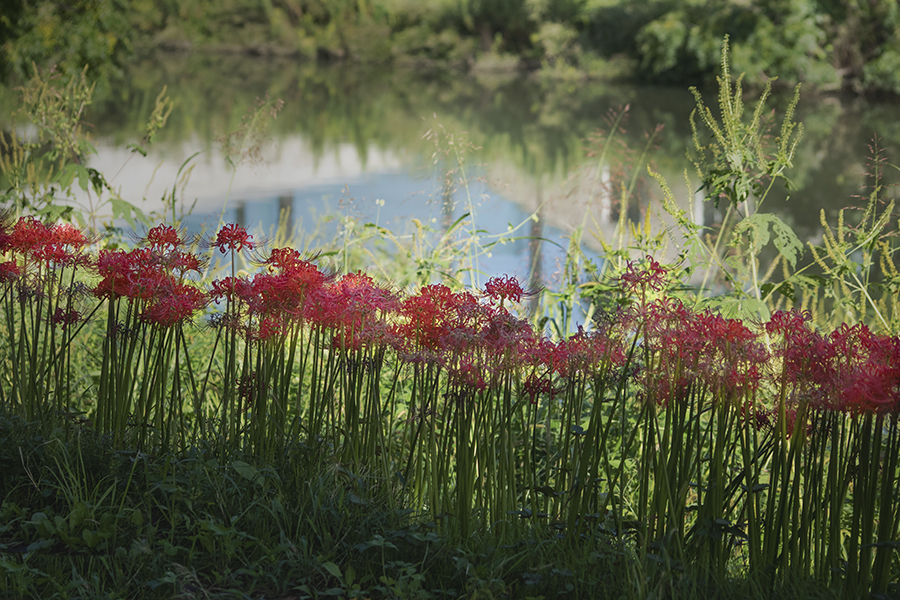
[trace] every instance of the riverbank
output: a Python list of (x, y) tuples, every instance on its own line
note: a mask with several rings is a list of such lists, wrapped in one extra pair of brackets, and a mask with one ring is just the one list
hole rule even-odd
[(900, 14), (890, 0), (878, 0), (864, 4), (811, 2), (774, 7), (759, 0), (739, 4), (731, 3), (601, 0), (541, 3), (522, 0), (465, 2), (434, 0), (424, 3), (384, 0), (321, 2), (313, 0), (275, 0), (259, 3), (252, 0), (191, 0), (175, 4), (154, 0), (139, 3), (74, 1), (63, 6), (46, 0), (33, 3), (13, 0), (0, 28), (4, 42), (0, 54), (0, 75), (30, 76), (31, 65), (57, 64), (62, 71), (73, 73), (87, 66), (98, 79), (118, 78), (132, 55), (149, 50), (206, 52), (386, 64), (440, 65), (465, 70), (484, 68), (541, 71), (565, 77), (609, 76), (609, 65), (637, 82), (684, 85), (714, 81), (721, 41), (726, 35), (732, 40), (734, 71), (754, 74), (753, 81), (776, 80), (787, 88), (798, 82), (822, 90), (846, 90), (858, 94), (900, 92)]

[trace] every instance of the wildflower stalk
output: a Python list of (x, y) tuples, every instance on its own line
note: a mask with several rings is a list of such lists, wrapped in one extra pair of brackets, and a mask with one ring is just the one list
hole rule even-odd
[[(893, 540), (897, 540), (900, 529), (900, 509), (892, 497), (900, 481), (898, 470), (898, 456), (900, 456), (900, 430), (896, 413), (887, 418), (879, 415), (875, 426), (886, 433), (887, 438), (883, 444), (882, 464), (879, 492), (876, 497), (880, 499), (878, 510), (879, 517), (874, 562), (872, 570), (872, 592), (886, 594), (891, 575), (891, 563), (896, 550)], [(885, 428), (885, 420), (889, 421)]]

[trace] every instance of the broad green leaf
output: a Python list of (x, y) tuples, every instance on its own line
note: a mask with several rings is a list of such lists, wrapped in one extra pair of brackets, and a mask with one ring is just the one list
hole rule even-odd
[(741, 238), (744, 234), (748, 235), (751, 254), (755, 255), (759, 254), (760, 250), (768, 243), (770, 235), (768, 230), (767, 217), (771, 216), (766, 213), (757, 213), (740, 221), (736, 227), (734, 233), (733, 242), (736, 246)]
[(333, 562), (328, 561), (321, 563), (324, 568), (333, 576), (339, 580), (342, 580), (343, 576), (339, 567)]
[[(75, 164), (68, 164), (57, 173), (54, 180), (60, 185), (63, 190), (68, 189), (71, 185), (76, 175), (77, 168), (85, 169), (81, 165)], [(86, 184), (82, 186), (86, 191)]]
[(145, 223), (147, 218), (141, 210), (132, 204), (119, 198), (112, 197), (110, 200), (114, 220), (120, 218), (125, 220), (132, 229), (137, 229), (138, 222)]
[(259, 471), (251, 465), (243, 461), (236, 461), (232, 463), (233, 468), (244, 478), (250, 481), (255, 481), (259, 476)]
[(773, 214), (767, 214), (771, 223), (775, 237), (773, 244), (779, 252), (790, 264), (792, 268), (796, 268), (796, 263), (798, 255), (802, 253), (804, 246), (792, 229), (779, 218)]
[(79, 187), (86, 192), (91, 178), (86, 168), (80, 164), (67, 164), (60, 172), (57, 176), (57, 180), (63, 188), (69, 187), (76, 175), (78, 179)]
[(773, 244), (778, 251), (790, 264), (795, 269), (798, 256), (803, 250), (803, 244), (790, 227), (774, 214), (768, 213), (757, 213), (741, 221), (735, 229), (733, 241), (736, 244), (742, 235), (747, 234), (749, 239), (750, 251), (754, 255), (759, 253), (769, 242), (771, 238), (769, 227), (774, 235)]

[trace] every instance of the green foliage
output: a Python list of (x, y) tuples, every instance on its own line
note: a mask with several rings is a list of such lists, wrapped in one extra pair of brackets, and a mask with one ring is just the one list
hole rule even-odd
[(838, 80), (824, 48), (828, 33), (817, 18), (815, 3), (809, 0), (785, 0), (748, 3), (737, 3), (720, 0), (694, 0), (681, 4), (643, 27), (637, 36), (642, 70), (648, 77), (673, 81), (694, 80), (708, 76), (717, 67), (719, 41), (724, 36), (730, 37), (734, 48), (733, 65), (736, 70), (782, 78), (789, 82), (801, 80), (824, 86), (837, 84)]
[[(11, 133), (0, 132), (0, 203), (16, 216), (27, 214), (39, 216), (53, 222), (60, 220), (75, 221), (96, 231), (112, 228), (116, 219), (123, 219), (133, 227), (146, 219), (140, 209), (122, 198), (99, 171), (84, 164), (96, 151), (84, 130), (85, 113), (93, 100), (96, 82), (90, 83), (86, 67), (76, 76), (65, 78), (53, 66), (45, 71), (35, 66), (31, 78), (20, 88), (22, 105), (17, 115), (25, 118), (35, 128), (36, 140), (22, 140), (14, 128)], [(171, 104), (164, 91), (156, 97), (155, 107), (145, 127), (144, 145), (151, 144), (171, 113)], [(76, 181), (87, 200), (86, 205), (76, 202), (73, 186)], [(129, 146), (130, 152), (145, 154), (144, 148), (133, 144)]]
[(376, 62), (407, 61), (471, 66), (480, 57), (514, 56), (506, 65), (541, 66), (548, 75), (570, 77), (597, 69), (598, 58), (627, 57), (635, 62), (639, 77), (657, 82), (696, 82), (710, 77), (716, 70), (719, 40), (726, 35), (732, 38), (734, 68), (791, 84), (801, 80), (826, 89), (845, 87), (858, 91), (899, 89), (896, 65), (900, 38), (900, 16), (893, 0), (858, 2), (847, 0), (689, 0), (685, 2), (625, 0), (483, 0), (412, 2), (408, 0), (213, 0), (140, 0), (135, 2), (84, 0), (62, 4), (46, 0), (30, 3), (14, 0), (0, 19), (3, 47), (0, 68), (24, 78), (33, 62), (45, 67), (55, 63), (68, 76), (77, 74), (86, 64), (101, 82), (120, 77), (122, 65), (134, 47), (197, 48), (268, 55), (295, 55)]
[(131, 6), (122, 0), (74, 0), (70, 2), (23, 2), (15, 0), (6, 4), (0, 21), (4, 30), (0, 67), (22, 79), (29, 77), (34, 63), (45, 69), (55, 65), (66, 78), (77, 78), (87, 67), (93, 77), (100, 81), (108, 82), (121, 76), (124, 61), (131, 51), (133, 32), (127, 19)]

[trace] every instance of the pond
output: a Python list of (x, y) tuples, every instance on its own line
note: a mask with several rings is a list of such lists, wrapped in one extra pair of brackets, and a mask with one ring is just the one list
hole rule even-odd
[[(483, 245), (496, 242), (477, 264), (482, 277), (504, 273), (547, 285), (557, 275), (570, 234), (584, 224), (584, 247), (596, 258), (599, 237), (610, 236), (617, 220), (616, 190), (634, 181), (635, 191), (627, 212), (635, 221), (662, 196), (658, 184), (646, 175), (647, 163), (664, 175), (695, 221), (712, 225), (720, 216), (701, 195), (686, 189), (683, 173), (691, 167), (684, 153), (691, 143), (690, 114), (695, 105), (689, 89), (649, 87), (589, 80), (570, 81), (505, 72), (457, 73), (377, 68), (350, 64), (324, 65), (280, 59), (194, 54), (158, 55), (136, 62), (127, 76), (128, 86), (111, 91), (93, 105), (91, 116), (98, 153), (90, 163), (107, 175), (125, 198), (148, 212), (173, 214), (161, 199), (175, 197), (175, 212), (191, 231), (213, 230), (221, 220), (267, 231), (285, 217), (303, 244), (313, 246), (322, 240), (333, 241), (351, 222), (358, 227), (371, 223), (407, 235), (417, 222), (439, 234), (466, 214), (461, 235), (477, 235)], [(821, 236), (820, 209), (830, 216), (868, 193), (869, 145), (876, 134), (888, 155), (896, 157), (900, 139), (900, 105), (838, 96), (803, 96), (796, 114), (806, 130), (789, 176), (795, 188), (789, 195), (782, 189), (768, 203), (804, 240)], [(144, 126), (164, 85), (175, 105), (167, 124), (143, 158), (125, 147), (140, 142)], [(227, 150), (227, 133), (244, 131), (255, 114), (250, 131), (267, 122), (263, 136), (230, 138), (241, 146)], [(613, 123), (622, 114), (614, 139), (600, 164), (598, 159)], [(783, 111), (791, 96), (787, 92), (770, 101), (772, 107)], [(274, 119), (258, 105), (284, 102)]]

